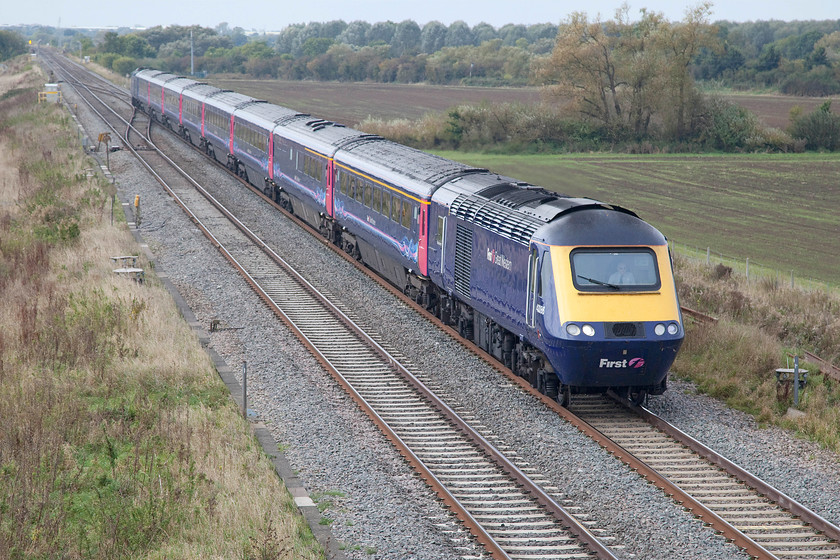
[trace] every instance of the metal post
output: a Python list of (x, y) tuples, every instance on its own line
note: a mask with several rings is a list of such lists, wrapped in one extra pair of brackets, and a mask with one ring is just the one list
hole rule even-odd
[(794, 287), (794, 270), (791, 270), (791, 281), (790, 279), (791, 289), (795, 288)]
[(710, 247), (707, 247), (706, 260), (707, 265), (711, 264), (710, 263)]
[(247, 361), (243, 361), (243, 371), (242, 375), (243, 381), (243, 417), (247, 419)]
[(798, 407), (799, 395), (799, 359), (797, 354), (794, 358), (794, 407)]
[(140, 196), (136, 194), (134, 202), (135, 211), (134, 209), (134, 214), (135, 228), (139, 228), (141, 223), (140, 204)]
[(749, 258), (746, 258), (746, 277), (748, 283), (749, 281)]

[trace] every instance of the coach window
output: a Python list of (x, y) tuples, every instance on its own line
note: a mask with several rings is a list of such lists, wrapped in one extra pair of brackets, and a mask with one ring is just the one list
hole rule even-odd
[(400, 218), (402, 202), (400, 199), (393, 195), (391, 211), (391, 219), (395, 222), (399, 224), (400, 222)]
[(381, 212), (386, 218), (390, 217), (391, 201), (391, 195), (390, 191), (382, 191), (382, 208)]
[(346, 195), (347, 193), (347, 184), (348, 186), (347, 174), (341, 171), (338, 171), (337, 174), (339, 181), (339, 185), (341, 194)]
[(381, 189), (377, 188), (373, 188), (373, 210), (377, 212), (381, 212)]
[(407, 228), (411, 228), (411, 220), (413, 212), (413, 206), (407, 201), (403, 201), (401, 219), (401, 223), (403, 227)]
[(364, 186), (365, 182), (363, 180), (359, 179), (357, 182), (355, 194), (355, 200), (361, 204), (363, 201)]
[(372, 206), (372, 186), (368, 181), (365, 186), (364, 199), (364, 203), (366, 207), (371, 208)]

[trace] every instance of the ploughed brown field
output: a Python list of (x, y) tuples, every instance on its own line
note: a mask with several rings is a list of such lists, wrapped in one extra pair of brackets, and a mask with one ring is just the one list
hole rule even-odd
[[(417, 84), (348, 83), (328, 82), (226, 79), (210, 78), (213, 85), (247, 94), (267, 101), (354, 127), (369, 116), (386, 120), (401, 118), (416, 119), (429, 112), (441, 112), (461, 103), (500, 102), (517, 102), (530, 103), (540, 100), (540, 90), (536, 88), (501, 88), (423, 85)], [(776, 95), (728, 94), (723, 97), (752, 111), (768, 126), (783, 129), (788, 126), (790, 111), (798, 106), (808, 113), (823, 104), (826, 99)], [(840, 100), (835, 100), (836, 109), (840, 111)]]

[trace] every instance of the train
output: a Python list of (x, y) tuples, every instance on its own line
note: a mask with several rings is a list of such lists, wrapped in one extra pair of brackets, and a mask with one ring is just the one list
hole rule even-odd
[(666, 390), (669, 371), (685, 336), (667, 239), (659, 231), (628, 209), (590, 199), (565, 196), (532, 184), (434, 155), (333, 122), (189, 78), (152, 69), (137, 69), (131, 76), (130, 90), (134, 106), (314, 228), (321, 235), (403, 291), (402, 292), (549, 397), (567, 406), (573, 394), (613, 391), (637, 403)]

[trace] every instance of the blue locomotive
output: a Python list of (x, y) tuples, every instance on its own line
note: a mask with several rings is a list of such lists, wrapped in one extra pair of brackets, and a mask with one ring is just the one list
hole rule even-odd
[(130, 90), (135, 105), (321, 232), (324, 237), (367, 265), (547, 395), (567, 405), (572, 393), (613, 390), (637, 400), (665, 391), (668, 371), (685, 336), (667, 242), (661, 233), (628, 210), (589, 199), (562, 196), (539, 187), (400, 145), (341, 125), (176, 75), (145, 69), (133, 73)]

